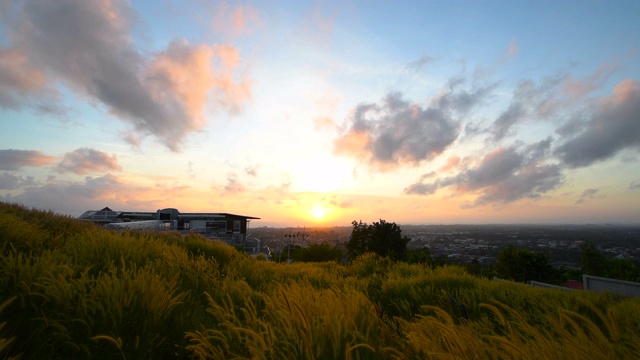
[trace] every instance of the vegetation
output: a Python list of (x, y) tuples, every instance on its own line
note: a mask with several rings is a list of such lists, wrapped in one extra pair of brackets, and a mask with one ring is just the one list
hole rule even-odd
[[(486, 270), (483, 275), (491, 277), (496, 276), (500, 278), (526, 283), (532, 280), (560, 285), (564, 285), (569, 279), (581, 279), (583, 274), (630, 281), (640, 281), (640, 270), (628, 259), (609, 258), (597, 249), (594, 243), (586, 240), (582, 246), (581, 257), (581, 269), (556, 268), (552, 266), (547, 256), (543, 253), (526, 249), (519, 249), (509, 246), (500, 253), (492, 267)], [(483, 273), (477, 261), (467, 265), (468, 272), (478, 275)]]
[(640, 270), (632, 262), (627, 259), (608, 258), (596, 248), (595, 244), (589, 241), (586, 241), (582, 246), (582, 272), (589, 275), (605, 277), (631, 281), (640, 281)]
[(411, 264), (420, 264), (430, 266), (434, 266), (435, 262), (431, 255), (430, 249), (427, 247), (423, 247), (421, 248), (406, 250), (405, 261)]
[(546, 282), (554, 282), (556, 279), (556, 271), (549, 261), (546, 255), (542, 253), (523, 249), (517, 249), (512, 246), (509, 246), (499, 254), (494, 265), (494, 270), (496, 275), (501, 278), (522, 282), (528, 282), (532, 280)]
[(381, 220), (370, 225), (362, 222), (352, 221), (353, 229), (349, 241), (346, 246), (352, 259), (367, 252), (372, 252), (384, 257), (388, 257), (393, 260), (404, 260), (407, 248), (407, 244), (411, 239), (402, 236), (400, 227), (394, 223), (390, 223), (383, 220)]
[(441, 359), (448, 358), (529, 359), (607, 359), (638, 358), (640, 354), (640, 300), (582, 291), (567, 292), (475, 277), (459, 266), (430, 267), (420, 263), (397, 262), (373, 253), (364, 253), (345, 266), (337, 262), (282, 264), (255, 260), (220, 242), (208, 240), (195, 235), (183, 236), (176, 233), (114, 232), (48, 212), (30, 210), (17, 205), (0, 203), (0, 358), (49, 359), (85, 358), (104, 359), (172, 358), (343, 359)]
[(311, 262), (320, 262), (335, 261), (339, 260), (344, 256), (343, 252), (339, 248), (333, 247), (324, 243), (319, 244), (311, 244), (306, 247), (296, 247), (292, 254), (292, 258), (294, 261)]

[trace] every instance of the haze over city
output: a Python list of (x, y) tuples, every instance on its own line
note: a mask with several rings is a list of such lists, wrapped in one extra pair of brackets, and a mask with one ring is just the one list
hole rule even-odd
[(640, 1), (241, 1), (42, 1), (0, 1), (0, 199), (73, 216), (107, 206), (116, 210), (147, 211), (170, 207), (185, 212), (225, 212), (260, 217), (252, 226), (349, 225), (352, 220), (374, 221), (384, 219), (402, 224), (499, 223), (640, 223)]

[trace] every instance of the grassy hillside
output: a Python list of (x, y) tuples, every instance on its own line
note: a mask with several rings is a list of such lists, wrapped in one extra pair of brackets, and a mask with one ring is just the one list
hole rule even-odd
[(93, 358), (97, 359), (180, 358), (337, 359), (430, 359), (463, 358), (608, 359), (640, 358), (640, 300), (580, 291), (566, 292), (476, 278), (457, 267), (430, 268), (393, 262), (366, 253), (348, 266), (331, 263), (307, 264), (275, 264), (253, 259), (220, 242), (172, 233), (113, 232), (48, 212), (34, 211), (17, 205), (0, 203), (0, 359), (20, 356), (24, 359)]

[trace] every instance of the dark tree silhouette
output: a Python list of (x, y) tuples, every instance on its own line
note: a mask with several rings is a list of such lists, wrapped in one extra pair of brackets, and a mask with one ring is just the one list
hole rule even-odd
[(354, 258), (366, 252), (374, 252), (380, 256), (387, 257), (393, 260), (404, 260), (407, 249), (406, 246), (410, 239), (402, 236), (400, 227), (394, 223), (391, 223), (381, 220), (370, 225), (362, 222), (352, 221), (353, 229), (349, 241), (346, 245), (349, 252), (350, 257)]
[(582, 253), (581, 259), (582, 267), (582, 271), (586, 274), (596, 276), (604, 276), (606, 263), (606, 257), (600, 252), (598, 250), (595, 244), (592, 241), (586, 240), (581, 247)]
[(525, 249), (516, 249), (512, 246), (509, 246), (498, 255), (494, 268), (496, 275), (501, 278), (522, 282), (527, 282), (531, 280), (546, 282), (552, 282), (555, 277), (555, 269), (550, 263), (546, 254)]
[(295, 261), (308, 262), (317, 262), (336, 261), (344, 256), (342, 250), (324, 243), (319, 244), (311, 244), (306, 248), (297, 248), (292, 257)]
[(405, 260), (407, 263), (414, 264), (420, 264), (433, 267), (435, 263), (434, 259), (431, 257), (431, 253), (429, 247), (424, 247), (416, 249), (406, 251)]
[(640, 281), (640, 271), (630, 260), (626, 259), (609, 258), (597, 249), (596, 245), (591, 241), (587, 240), (582, 246), (582, 257), (581, 255), (582, 269), (583, 273), (590, 275), (617, 279), (621, 280), (636, 281)]

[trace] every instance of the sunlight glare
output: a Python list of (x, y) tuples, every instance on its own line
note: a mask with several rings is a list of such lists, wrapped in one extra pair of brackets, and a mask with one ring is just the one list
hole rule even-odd
[(311, 214), (314, 219), (319, 220), (323, 219), (325, 216), (326, 211), (324, 207), (323, 206), (319, 204), (315, 204), (312, 208), (311, 210)]

